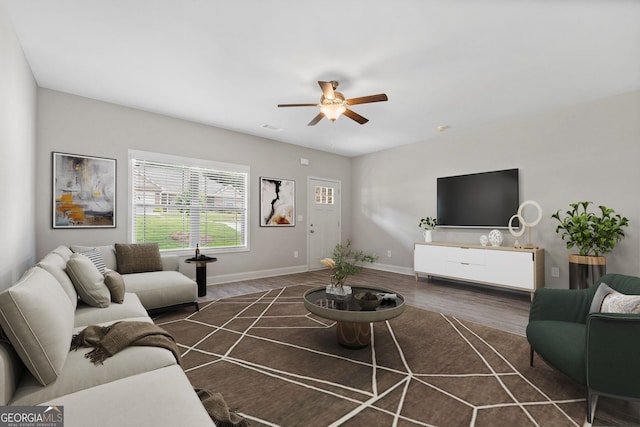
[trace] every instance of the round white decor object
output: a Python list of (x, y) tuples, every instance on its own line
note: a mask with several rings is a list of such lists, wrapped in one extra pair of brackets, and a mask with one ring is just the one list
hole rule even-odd
[(487, 235), (481, 235), (480, 238), (480, 244), (483, 246), (487, 246), (489, 239)]
[[(510, 233), (515, 237), (519, 237), (523, 235), (525, 231), (526, 228), (524, 224), (524, 219), (518, 214), (516, 214), (511, 217), (508, 225)], [(512, 222), (514, 219), (518, 219), (520, 223), (520, 229), (519, 231), (515, 231), (512, 226)]]
[[(539, 224), (542, 218), (542, 211), (541, 207), (537, 201), (531, 200), (527, 200), (520, 205), (517, 214), (521, 222), (521, 224), (527, 227), (533, 227)], [(525, 220), (524, 216), (523, 211), (526, 206), (533, 206), (536, 211), (536, 218), (530, 222)]]
[(503, 238), (502, 233), (498, 230), (493, 230), (489, 233), (488, 240), (489, 238), (489, 243), (493, 246), (500, 246), (503, 240)]

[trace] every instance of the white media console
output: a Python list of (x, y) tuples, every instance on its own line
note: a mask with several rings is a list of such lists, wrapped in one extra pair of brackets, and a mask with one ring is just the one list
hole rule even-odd
[(527, 291), (533, 293), (535, 289), (544, 287), (544, 250), (540, 248), (531, 249), (496, 246), (487, 246), (437, 242), (427, 243), (415, 243), (414, 250), (414, 269), (417, 281), (420, 274), (427, 276), (432, 276)]

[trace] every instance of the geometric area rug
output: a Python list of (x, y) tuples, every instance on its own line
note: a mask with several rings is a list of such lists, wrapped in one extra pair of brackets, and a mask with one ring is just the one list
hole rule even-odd
[(582, 426), (586, 416), (585, 388), (573, 383), (538, 359), (534, 367), (529, 367), (529, 345), (524, 337), (452, 317), (407, 306), (403, 314), (389, 321), (371, 324), (371, 346), (356, 350), (344, 348), (337, 343), (335, 322), (310, 314), (304, 307), (302, 294), (312, 286), (296, 285), (252, 294), (221, 299), (201, 304), (200, 312), (180, 311), (159, 316), (154, 321), (174, 336), (183, 355), (184, 369), (194, 387), (221, 393), (228, 405), (256, 426)]

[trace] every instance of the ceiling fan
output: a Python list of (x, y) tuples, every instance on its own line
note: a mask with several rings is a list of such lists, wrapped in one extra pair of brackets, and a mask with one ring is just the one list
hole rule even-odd
[(320, 103), (298, 104), (278, 104), (278, 107), (298, 107), (311, 106), (320, 107), (320, 113), (308, 123), (308, 126), (316, 125), (324, 116), (333, 122), (342, 114), (357, 122), (362, 125), (369, 121), (368, 119), (347, 108), (347, 106), (375, 102), (388, 101), (387, 94), (380, 94), (361, 97), (356, 98), (346, 99), (342, 93), (335, 90), (339, 83), (336, 81), (323, 82), (325, 81), (318, 81), (323, 93), (320, 99)]

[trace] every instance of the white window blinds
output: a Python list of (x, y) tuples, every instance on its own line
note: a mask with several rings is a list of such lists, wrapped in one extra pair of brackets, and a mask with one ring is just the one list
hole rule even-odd
[(155, 156), (137, 153), (130, 156), (130, 179), (132, 199), (131, 220), (132, 241), (140, 243), (149, 242), (157, 242), (161, 249), (179, 249), (194, 248), (198, 243), (200, 248), (219, 249), (247, 249), (248, 210), (247, 200), (249, 168), (245, 166), (213, 163), (199, 160), (167, 156), (163, 156), (161, 161), (149, 158)]

